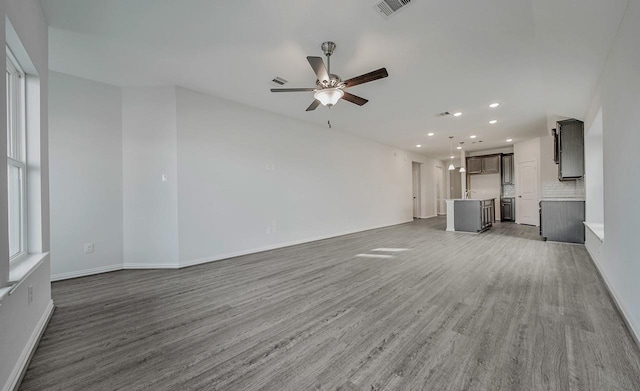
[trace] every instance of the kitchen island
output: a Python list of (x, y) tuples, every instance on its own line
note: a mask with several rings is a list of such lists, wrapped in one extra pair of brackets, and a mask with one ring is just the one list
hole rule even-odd
[(450, 199), (446, 200), (447, 210), (447, 231), (458, 231), (480, 233), (492, 227), (494, 219), (495, 199)]

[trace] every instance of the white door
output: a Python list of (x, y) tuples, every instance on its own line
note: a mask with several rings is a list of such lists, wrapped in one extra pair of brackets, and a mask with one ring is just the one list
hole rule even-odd
[(436, 214), (439, 215), (445, 214), (444, 210), (443, 187), (442, 189), (443, 177), (444, 173), (443, 172), (443, 168), (439, 166), (434, 167), (435, 186)]
[(517, 196), (516, 203), (516, 219), (518, 223), (539, 226), (538, 188), (537, 177), (537, 160), (518, 162)]
[(413, 218), (420, 218), (420, 164), (414, 162), (412, 163), (413, 183)]

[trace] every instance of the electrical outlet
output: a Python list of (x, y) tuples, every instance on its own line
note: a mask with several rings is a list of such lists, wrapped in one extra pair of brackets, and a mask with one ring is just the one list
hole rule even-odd
[(29, 286), (28, 289), (28, 304), (30, 305), (32, 303), (33, 299), (33, 286)]
[(85, 243), (84, 246), (84, 253), (93, 253), (94, 251), (94, 243), (90, 243)]

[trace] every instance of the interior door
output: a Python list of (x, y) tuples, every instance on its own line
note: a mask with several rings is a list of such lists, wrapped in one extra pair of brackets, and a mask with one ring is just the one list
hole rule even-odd
[(516, 212), (517, 223), (523, 224), (539, 226), (538, 189), (537, 172), (537, 160), (518, 162), (517, 194), (516, 205)]
[(412, 165), (412, 170), (413, 178), (412, 176), (413, 188), (413, 218), (420, 218), (420, 164), (413, 162)]
[(442, 183), (444, 182), (444, 174), (443, 167), (437, 166), (434, 169), (435, 185), (436, 213), (439, 215), (445, 214), (444, 200), (443, 189)]

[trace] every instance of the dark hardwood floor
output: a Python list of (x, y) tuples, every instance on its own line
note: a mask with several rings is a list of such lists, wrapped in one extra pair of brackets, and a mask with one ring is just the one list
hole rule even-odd
[(435, 218), (177, 270), (123, 271), (53, 283), (53, 297), (57, 308), (28, 369), (20, 390), (485, 390), (640, 390), (640, 353), (605, 290), (583, 246), (542, 242), (536, 228), (504, 223), (481, 235), (444, 232), (444, 218)]

